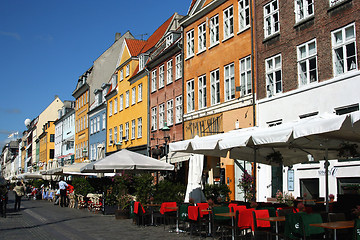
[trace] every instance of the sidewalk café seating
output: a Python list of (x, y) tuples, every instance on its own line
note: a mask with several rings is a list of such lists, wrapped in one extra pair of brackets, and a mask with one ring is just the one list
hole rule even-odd
[[(327, 221), (329, 222), (342, 221), (347, 221), (345, 213), (328, 213), (327, 216)], [(351, 233), (351, 229), (338, 229), (336, 232), (338, 237), (342, 237), (345, 239), (350, 239), (351, 237), (350, 238)], [(334, 232), (335, 231), (330, 231), (330, 234), (333, 234)]]
[(205, 236), (210, 234), (211, 229), (211, 212), (209, 209), (209, 204), (207, 203), (198, 203), (196, 204), (198, 207), (198, 216), (199, 214), (198, 223), (198, 230), (200, 237), (204, 231), (205, 232)]
[(55, 196), (54, 191), (50, 191), (48, 198), (48, 199), (50, 202), (54, 201), (54, 194)]
[(145, 210), (141, 203), (137, 201), (134, 202), (133, 214), (134, 212), (135, 221), (136, 225), (141, 226), (139, 225), (145, 226), (147, 222), (148, 223), (151, 216), (151, 214)]
[(160, 210), (160, 212), (163, 216), (164, 228), (165, 230), (166, 225), (169, 224), (171, 219), (176, 220), (176, 216), (177, 208), (176, 210), (177, 204), (176, 202), (163, 202), (161, 205)]
[(354, 229), (354, 239), (356, 240), (360, 240), (360, 220), (358, 217), (356, 220), (355, 218)]
[(254, 233), (254, 238), (257, 239), (264, 239), (264, 236), (266, 236), (266, 239), (269, 239), (269, 236), (273, 235), (270, 222), (269, 221), (257, 220), (257, 218), (266, 218), (270, 217), (269, 212), (267, 209), (263, 209), (259, 210), (255, 210), (251, 213), (253, 213), (253, 224), (252, 228)]
[(237, 231), (240, 231), (241, 236), (245, 236), (251, 233), (252, 236), (252, 232), (253, 218), (252, 212), (256, 209), (252, 208), (248, 208), (250, 209), (241, 209), (237, 211), (236, 217), (237, 227)]
[(181, 223), (183, 224), (182, 229), (185, 229), (185, 223), (188, 222), (188, 209), (189, 205), (188, 203), (184, 203), (180, 205), (179, 210), (178, 220), (179, 224)]
[(217, 230), (220, 230), (222, 238), (223, 238), (225, 229), (230, 229), (232, 228), (232, 224), (231, 223), (232, 219), (228, 217), (222, 216), (217, 216), (216, 214), (224, 213), (228, 213), (230, 212), (229, 207), (225, 206), (221, 206), (217, 207), (213, 207), (212, 210), (212, 219), (211, 217), (212, 224), (211, 222), (212, 228), (212, 233), (214, 238), (217, 234)]
[(235, 212), (234, 209), (234, 207), (239, 206), (235, 203), (231, 203), (228, 205), (230, 212)]
[(304, 212), (300, 212), (298, 213), (294, 213), (286, 215), (285, 228), (285, 237), (289, 238), (290, 239), (305, 239), (310, 237), (312, 238), (316, 237), (323, 238), (324, 236), (325, 231), (323, 228), (315, 227), (310, 226), (309, 224), (314, 223), (323, 223), (322, 218), (320, 214), (308, 214)]
[(78, 209), (88, 208), (87, 207), (87, 202), (84, 196), (80, 194), (78, 194), (77, 197)]
[(188, 206), (188, 220), (190, 224), (190, 236), (192, 236), (193, 232), (195, 226), (198, 226), (199, 214), (199, 206)]

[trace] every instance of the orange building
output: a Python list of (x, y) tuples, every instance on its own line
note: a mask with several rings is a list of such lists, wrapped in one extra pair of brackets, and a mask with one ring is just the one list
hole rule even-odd
[[(229, 131), (238, 128), (250, 127), (254, 125), (253, 84), (254, 73), (252, 73), (253, 60), (251, 56), (252, 52), (252, 36), (250, 22), (251, 22), (249, 1), (236, 0), (220, 1), (216, 0), (210, 1), (193, 0), (188, 14), (180, 23), (183, 28), (184, 46), (184, 139), (190, 139), (196, 136), (205, 136)], [(227, 158), (216, 158), (207, 156), (203, 174), (207, 177), (207, 183), (211, 184), (219, 182), (228, 184), (232, 192), (231, 199), (235, 199), (235, 191), (239, 176), (235, 177), (234, 160)]]
[(46, 123), (45, 123), (43, 127), (43, 131), (41, 135), (40, 135), (38, 139), (39, 143), (39, 156), (38, 169), (43, 170), (45, 170), (47, 165), (50, 159), (51, 161), (54, 159), (55, 147), (55, 128), (54, 121), (50, 121)]

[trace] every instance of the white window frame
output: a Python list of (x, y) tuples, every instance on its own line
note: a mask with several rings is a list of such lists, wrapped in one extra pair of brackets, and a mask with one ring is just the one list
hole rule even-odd
[(172, 59), (168, 61), (167, 64), (167, 84), (169, 84), (173, 82), (173, 61)]
[(142, 84), (139, 84), (138, 87), (138, 97), (137, 95), (138, 99), (138, 102), (141, 102), (142, 100)]
[(111, 100), (109, 103), (109, 116), (112, 116), (113, 110), (113, 103)]
[(103, 122), (102, 129), (105, 129), (106, 127), (106, 115), (107, 114), (103, 113)]
[(210, 47), (211, 47), (219, 43), (219, 17), (217, 14), (210, 19)]
[(198, 27), (198, 53), (202, 52), (206, 50), (206, 22), (201, 23)]
[(239, 0), (238, 4), (239, 6), (239, 32), (240, 32), (250, 27), (250, 9), (249, 4), (250, 0)]
[(295, 6), (295, 18), (296, 22), (299, 22), (310, 17), (314, 15), (314, 0), (294, 0)]
[[(265, 59), (265, 63), (266, 81), (266, 85), (267, 97), (271, 97), (276, 95), (280, 93), (282, 93), (283, 89), (282, 82), (282, 59), (281, 54), (279, 54), (272, 57)], [(281, 77), (278, 80), (277, 77)]]
[(134, 118), (131, 122), (131, 138), (132, 140), (135, 139), (136, 134), (135, 129), (136, 131), (136, 122)]
[(178, 54), (175, 58), (175, 66), (176, 76), (176, 80), (182, 78), (182, 58), (181, 54)]
[(206, 83), (206, 74), (202, 75), (203, 76), (198, 77), (198, 108), (201, 109), (206, 108), (207, 106), (207, 100)]
[(119, 125), (119, 141), (122, 142), (123, 140), (123, 124)]
[(224, 40), (225, 40), (233, 36), (234, 36), (234, 10), (232, 5), (223, 11), (223, 26)]
[(126, 76), (127, 78), (130, 74), (130, 65), (129, 63), (126, 67)]
[(136, 102), (136, 87), (133, 87), (132, 90), (132, 95), (131, 99), (132, 97), (132, 102), (131, 102), (133, 106)]
[(118, 141), (118, 129), (116, 125), (114, 128), (114, 143), (116, 144)]
[(170, 32), (166, 38), (166, 48), (172, 45), (173, 41), (174, 37), (173, 39), (173, 34), (171, 33)]
[(195, 51), (194, 46), (194, 29), (192, 29), (186, 33), (187, 39), (186, 37), (187, 48), (187, 52), (186, 50), (187, 56), (187, 58), (194, 56)]
[(125, 141), (128, 141), (129, 139), (129, 122), (126, 122), (125, 125)]
[(120, 72), (120, 80), (121, 82), (124, 78), (124, 69), (121, 69)]
[(211, 106), (221, 103), (220, 102), (220, 73), (218, 68), (210, 73), (210, 84), (211, 88), (210, 88)]
[(118, 110), (117, 106), (118, 108), (118, 100), (117, 96), (114, 100), (114, 114), (117, 114)]
[(151, 84), (152, 82), (151, 87), (151, 91), (154, 92), (157, 90), (157, 71), (156, 69), (152, 71), (151, 76)]
[[(299, 86), (304, 86), (318, 81), (317, 60), (317, 47), (316, 38), (298, 46), (297, 47), (297, 56), (298, 76), (298, 80)], [(315, 64), (315, 68), (311, 69), (309, 68), (314, 66)]]
[(345, 0), (329, 0), (330, 7), (334, 6), (344, 1), (347, 1)]
[(225, 66), (224, 69), (224, 93), (225, 101), (229, 101), (230, 100), (235, 99), (235, 68), (234, 63), (232, 63), (230, 64)]
[(142, 117), (138, 118), (138, 126), (137, 124), (138, 128), (137, 126), (138, 131), (137, 138), (142, 138)]
[(279, 12), (279, 7), (278, 0), (273, 0), (264, 6), (264, 37), (266, 38), (271, 36), (279, 32), (280, 32)]
[[(101, 131), (100, 130), (100, 116), (97, 116), (97, 132)], [(103, 124), (103, 129), (105, 129), (106, 128), (106, 124), (105, 123), (106, 121), (104, 121)], [(106, 119), (106, 115), (107, 114), (103, 113), (103, 118)]]
[[(334, 76), (338, 76), (358, 69), (357, 59), (356, 44), (356, 33), (355, 22), (336, 30), (331, 33), (332, 39), (332, 44), (333, 66)], [(347, 55), (349, 51), (347, 47), (351, 46), (353, 45), (354, 51), (354, 55), (350, 56)], [(351, 28), (354, 30), (352, 36), (346, 36)], [(352, 61), (350, 62), (347, 61)]]
[(190, 79), (192, 80), (188, 80), (186, 84), (187, 100), (187, 113), (193, 112), (195, 109), (195, 98), (194, 93), (195, 89), (194, 83), (194, 79)]
[(120, 106), (119, 107), (119, 111), (123, 111), (123, 102), (124, 104), (123, 98), (123, 94), (121, 94), (119, 98), (120, 98), (119, 102)]
[(163, 103), (159, 105), (159, 130), (160, 130), (164, 127), (165, 117), (165, 103)]
[(92, 118), (90, 125), (90, 134), (93, 134), (94, 132), (94, 121)]
[(159, 89), (163, 88), (164, 86), (164, 65), (161, 65), (159, 68)]
[(252, 93), (252, 85), (251, 66), (251, 56), (247, 56), (247, 57), (240, 59), (239, 63), (240, 69), (240, 83), (241, 93), (240, 91), (241, 97), (243, 97)]
[(174, 113), (173, 108), (174, 108), (174, 104), (173, 99), (171, 99), (167, 101), (167, 106), (166, 110), (167, 116), (167, 126), (171, 126), (173, 125), (174, 115), (173, 117)]
[(111, 146), (113, 141), (112, 136), (112, 129), (109, 129), (109, 146)]
[(175, 124), (181, 123), (182, 121), (182, 95), (175, 97)]
[(151, 110), (151, 129), (152, 131), (156, 131), (157, 129), (157, 107), (153, 107)]
[(129, 90), (127, 91), (126, 92), (126, 97), (125, 108), (128, 108), (129, 106), (129, 102), (130, 94)]

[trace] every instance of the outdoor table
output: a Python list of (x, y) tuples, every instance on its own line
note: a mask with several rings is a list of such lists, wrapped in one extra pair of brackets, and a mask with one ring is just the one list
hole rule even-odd
[(235, 238), (235, 231), (234, 227), (235, 227), (234, 219), (236, 215), (236, 213), (234, 212), (228, 212), (226, 213), (217, 213), (214, 215), (218, 216), (227, 217), (231, 217), (232, 223), (232, 240), (236, 239)]
[(275, 222), (276, 230), (276, 238), (277, 240), (279, 239), (278, 236), (279, 232), (278, 234), (278, 222), (284, 222), (285, 220), (285, 216), (277, 216), (279, 217), (275, 217), (261, 218), (257, 218), (257, 220), (261, 220), (266, 221)]
[(210, 219), (211, 221), (210, 217), (210, 213), (213, 211), (210, 209), (204, 209), (200, 210), (203, 212), (207, 212), (208, 213), (209, 223), (208, 225), (209, 229), (209, 235), (213, 234), (211, 232), (211, 223)]
[(154, 226), (154, 212), (153, 207), (158, 207), (162, 205), (160, 204), (146, 204), (143, 206), (151, 208), (151, 225)]
[(175, 210), (176, 210), (176, 227), (175, 232), (178, 233), (183, 232), (183, 231), (179, 229), (179, 208), (177, 207), (165, 207), (166, 209)]
[(337, 221), (333, 222), (321, 223), (316, 223), (310, 224), (310, 226), (326, 228), (327, 229), (333, 229), (334, 231), (334, 240), (338, 239), (337, 238), (336, 234), (336, 230), (341, 229), (353, 228), (354, 226), (354, 221)]

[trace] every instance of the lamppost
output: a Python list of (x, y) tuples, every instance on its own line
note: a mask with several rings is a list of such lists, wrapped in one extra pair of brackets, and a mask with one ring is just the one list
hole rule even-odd
[(171, 129), (167, 126), (167, 122), (165, 120), (164, 125), (164, 127), (160, 130), (164, 132), (165, 149), (166, 161), (167, 164), (168, 162), (168, 142), (170, 141), (170, 137), (168, 133), (170, 130)]

